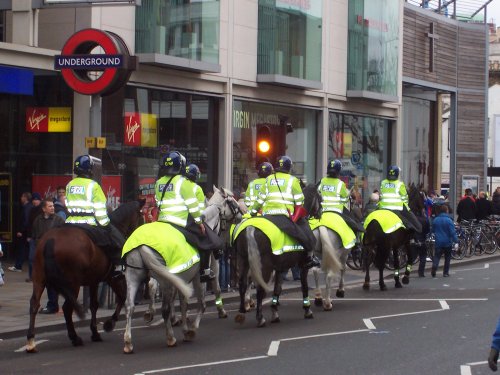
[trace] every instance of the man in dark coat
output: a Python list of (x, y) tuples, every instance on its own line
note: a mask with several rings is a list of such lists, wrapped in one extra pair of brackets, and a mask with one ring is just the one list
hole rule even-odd
[(465, 194), (458, 204), (457, 209), (457, 213), (458, 217), (457, 221), (460, 222), (464, 220), (470, 221), (476, 219), (476, 204), (474, 199), (472, 195), (472, 190), (468, 188), (469, 189), (465, 189)]
[(493, 206), (492, 202), (487, 199), (484, 191), (481, 191), (478, 196), (478, 198), (476, 201), (476, 219), (479, 220), (483, 220), (487, 218), (489, 216), (493, 214)]

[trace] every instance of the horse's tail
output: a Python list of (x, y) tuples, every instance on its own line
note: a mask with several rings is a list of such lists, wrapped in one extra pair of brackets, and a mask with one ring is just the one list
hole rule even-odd
[(140, 252), (141, 257), (146, 266), (154, 272), (160, 277), (166, 281), (171, 284), (176, 288), (187, 298), (188, 298), (192, 295), (193, 289), (179, 277), (169, 271), (165, 266), (159, 259), (154, 250), (146, 246), (142, 246), (138, 248)]
[(335, 251), (334, 246), (331, 240), (328, 231), (331, 230), (324, 226), (320, 226), (319, 229), (320, 238), (323, 244), (322, 249), (322, 265), (323, 269), (331, 273), (338, 275), (341, 271), (343, 267), (338, 258), (338, 253)]
[(262, 270), (262, 266), (260, 254), (258, 245), (255, 239), (255, 228), (249, 225), (245, 230), (246, 232), (247, 246), (249, 265), (253, 281), (260, 285), (266, 292), (270, 292), (272, 290), (265, 280), (263, 279)]
[(57, 264), (54, 252), (55, 241), (53, 238), (49, 238), (45, 243), (43, 252), (44, 256), (46, 283), (55, 289), (58, 293), (62, 294), (66, 301), (72, 304), (74, 310), (80, 319), (84, 319), (85, 315), (83, 307), (78, 301), (73, 291), (69, 287), (69, 282), (64, 276)]

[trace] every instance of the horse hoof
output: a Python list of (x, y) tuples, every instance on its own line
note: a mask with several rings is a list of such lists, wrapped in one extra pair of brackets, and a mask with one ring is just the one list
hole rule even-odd
[(83, 340), (79, 337), (77, 337), (72, 340), (72, 342), (73, 346), (77, 347), (78, 346), (83, 346)]
[(184, 337), (183, 341), (185, 342), (189, 342), (193, 341), (196, 335), (196, 332), (193, 330), (189, 330), (185, 332), (184, 333)]
[(398, 281), (395, 285), (395, 288), (402, 288), (402, 284), (399, 282)]
[(336, 295), (336, 297), (340, 298), (344, 298), (345, 292), (344, 290), (337, 290)]
[(176, 317), (175, 316), (172, 320), (171, 318), (171, 323), (172, 327), (175, 327), (180, 325), (181, 324), (181, 320)]
[(314, 317), (312, 312), (311, 311), (307, 311), (306, 313), (305, 311), (304, 318), (307, 319), (313, 319)]
[(331, 303), (327, 304), (324, 304), (323, 306), (323, 310), (326, 311), (332, 311), (333, 309), (333, 304)]
[(250, 308), (255, 308), (256, 306), (256, 304), (255, 300), (251, 299), (250, 300), (249, 304)]
[(177, 346), (177, 342), (175, 338), (170, 338), (172, 339), (167, 339), (167, 347), (175, 347)]
[(115, 325), (115, 321), (113, 319), (109, 319), (105, 321), (103, 325), (103, 328), (105, 332), (110, 332), (114, 330)]
[(26, 347), (26, 353), (32, 353), (30, 354), (37, 353), (38, 353), (38, 349), (36, 347), (30, 348)]
[(317, 298), (314, 299), (314, 302), (315, 306), (322, 306), (323, 303), (322, 298), (317, 297)]
[(260, 328), (262, 328), (266, 326), (266, 321), (265, 319), (261, 319), (258, 323), (257, 327)]
[(251, 309), (250, 304), (245, 304), (244, 307), (245, 312), (249, 312)]
[(380, 285), (380, 290), (383, 291), (387, 291), (387, 287), (384, 283), (384, 285)]
[(369, 290), (370, 288), (370, 284), (368, 283), (364, 283), (363, 286), (363, 290)]
[(280, 323), (280, 317), (278, 316), (276, 317), (274, 317), (271, 321), (271, 323)]
[(91, 341), (96, 342), (101, 342), (103, 341), (101, 336), (99, 335), (101, 334), (96, 334), (91, 336)]
[(404, 276), (402, 279), (403, 284), (405, 284), (405, 285), (409, 284), (409, 280), (410, 281), (408, 276)]
[(235, 323), (243, 324), (245, 321), (245, 315), (240, 313), (235, 316)]
[(143, 317), (144, 321), (146, 324), (150, 324), (153, 320), (154, 319), (154, 315), (150, 312), (145, 312)]
[(123, 353), (126, 354), (132, 354), (134, 353), (133, 348), (134, 347), (130, 345), (126, 345), (123, 350)]
[(223, 309), (218, 311), (218, 318), (220, 319), (224, 319), (228, 317), (228, 316), (227, 312)]

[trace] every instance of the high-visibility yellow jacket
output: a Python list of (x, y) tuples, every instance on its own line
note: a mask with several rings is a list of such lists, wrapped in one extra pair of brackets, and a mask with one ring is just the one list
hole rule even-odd
[(107, 214), (106, 203), (106, 197), (103, 191), (97, 182), (85, 177), (76, 177), (67, 184), (66, 189), (66, 207), (69, 213), (65, 223), (97, 225), (107, 226), (110, 221)]
[[(200, 209), (198, 200), (193, 189), (193, 186), (188, 179), (180, 175), (176, 175), (171, 180), (171, 176), (165, 176), (160, 178), (155, 185), (155, 198), (159, 208), (158, 221), (172, 223), (186, 228), (189, 213), (198, 225), (202, 222)], [(170, 179), (168, 186), (165, 186)], [(165, 187), (165, 194), (163, 192)]]
[(260, 189), (267, 179), (262, 177), (263, 178), (258, 178), (253, 180), (249, 183), (246, 191), (245, 194), (244, 202), (247, 207), (251, 207), (253, 204), (257, 199)]
[(267, 177), (265, 183), (261, 188), (257, 199), (252, 205), (250, 210), (253, 215), (257, 214), (257, 213), (262, 206), (262, 215), (284, 215), (288, 216), (294, 212), (294, 207), (303, 205), (304, 197), (299, 181), (297, 178), (289, 174), (281, 172), (277, 172)]
[(381, 182), (380, 189), (380, 199), (378, 205), (379, 208), (402, 211), (405, 205), (409, 211), (408, 202), (408, 197), (407, 190), (405, 185), (403, 181), (397, 180), (391, 180), (385, 179)]
[(328, 177), (328, 176), (321, 179), (318, 189), (323, 199), (322, 204), (322, 208), (323, 212), (335, 212), (342, 213), (344, 207), (347, 207), (349, 196), (349, 192), (343, 181), (338, 178)]

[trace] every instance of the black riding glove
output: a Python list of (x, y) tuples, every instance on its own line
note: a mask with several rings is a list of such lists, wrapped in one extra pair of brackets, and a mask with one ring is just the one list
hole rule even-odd
[(491, 370), (496, 372), (497, 370), (497, 363), (499, 355), (499, 351), (497, 349), (491, 348), (490, 353), (488, 359), (488, 364)]

